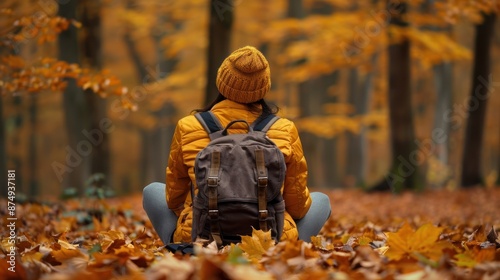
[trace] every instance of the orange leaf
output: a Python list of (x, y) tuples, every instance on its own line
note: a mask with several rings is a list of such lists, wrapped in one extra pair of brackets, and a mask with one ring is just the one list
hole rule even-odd
[(59, 250), (53, 250), (51, 253), (54, 258), (58, 261), (62, 263), (66, 260), (73, 258), (82, 258), (86, 256), (78, 249), (78, 247), (60, 239), (59, 238), (58, 243), (61, 247)]
[(422, 256), (435, 261), (442, 255), (442, 251), (446, 248), (452, 248), (452, 244), (447, 241), (438, 241), (439, 236), (443, 230), (443, 228), (433, 226), (432, 224), (425, 224), (423, 225), (415, 231), (406, 222), (399, 231), (395, 233), (387, 233), (387, 243), (388, 249), (385, 253), (385, 256), (392, 260), (399, 260), (406, 257), (411, 257), (417, 259), (421, 259)]

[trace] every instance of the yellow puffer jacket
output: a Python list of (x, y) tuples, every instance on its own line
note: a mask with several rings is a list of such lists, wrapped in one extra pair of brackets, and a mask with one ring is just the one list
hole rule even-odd
[[(207, 133), (195, 117), (191, 115), (181, 119), (178, 123), (172, 141), (168, 165), (166, 169), (166, 198), (169, 208), (173, 210), (179, 218), (173, 240), (175, 242), (191, 242), (192, 211), (191, 198), (190, 192), (191, 188), (190, 184), (192, 181), (196, 190), (196, 182), (194, 172), (194, 164), (197, 153), (207, 145), (210, 141)], [(307, 167), (297, 129), (292, 122), (281, 117), (271, 127), (267, 133), (268, 137), (277, 145), (284, 155), (287, 167), (287, 172), (284, 183), (283, 192), (286, 208), (284, 229), (282, 240), (298, 239), (298, 233), (294, 219), (301, 219), (307, 212), (311, 204), (310, 194), (306, 184), (307, 176)], [(246, 105), (227, 100), (223, 100), (214, 106), (211, 111), (216, 115), (222, 126), (226, 126), (230, 121), (237, 119), (244, 119), (250, 124), (259, 116), (249, 111)], [(236, 124), (230, 128), (230, 133), (246, 133), (244, 124)]]

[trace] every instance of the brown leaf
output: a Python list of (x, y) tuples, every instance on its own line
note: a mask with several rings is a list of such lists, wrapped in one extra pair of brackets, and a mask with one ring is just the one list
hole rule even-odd
[(490, 231), (487, 236), (487, 240), (492, 243), (495, 244), (496, 244), (496, 248), (500, 248), (500, 238), (496, 232), (494, 227), (492, 226), (491, 230)]

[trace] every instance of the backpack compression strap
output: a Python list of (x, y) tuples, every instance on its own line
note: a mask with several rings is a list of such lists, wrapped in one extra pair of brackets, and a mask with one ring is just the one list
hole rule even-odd
[(265, 163), (264, 155), (263, 150), (259, 149), (255, 151), (255, 156), (257, 172), (258, 176), (257, 180), (258, 190), (258, 200), (259, 218), (259, 222), (260, 230), (264, 231), (268, 231), (267, 224), (268, 212), (267, 208), (266, 189), (268, 185), (268, 172)]
[(220, 152), (214, 151), (211, 155), (211, 163), (209, 171), (209, 176), (207, 180), (208, 192), (208, 214), (210, 222), (210, 229), (212, 238), (218, 246), (222, 246), (222, 241), (220, 229), (219, 224), (218, 203), (217, 198), (217, 189), (219, 186), (219, 173), (221, 157), (220, 156)]

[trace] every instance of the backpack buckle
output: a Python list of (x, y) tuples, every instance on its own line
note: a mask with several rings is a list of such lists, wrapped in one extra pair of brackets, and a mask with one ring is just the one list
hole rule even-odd
[(209, 217), (211, 220), (218, 219), (218, 210), (216, 209), (212, 210), (210, 210), (208, 211)]
[(208, 177), (207, 181), (207, 185), (210, 187), (216, 187), (220, 184), (219, 183), (218, 177)]
[(259, 210), (259, 218), (260, 220), (264, 220), (267, 219), (268, 215), (268, 210)]
[(268, 186), (268, 177), (258, 177), (258, 186), (264, 187)]

